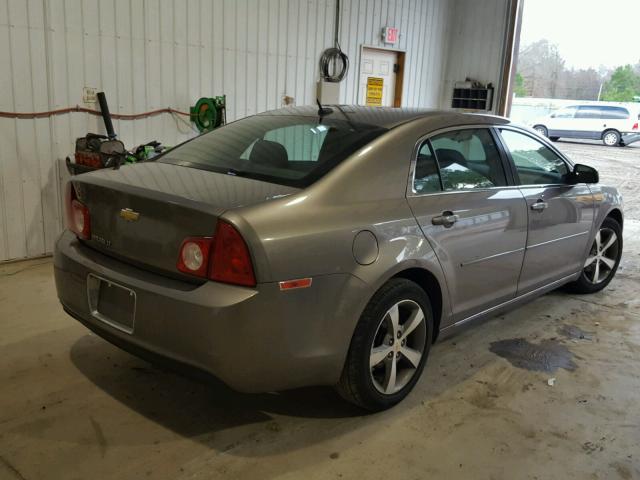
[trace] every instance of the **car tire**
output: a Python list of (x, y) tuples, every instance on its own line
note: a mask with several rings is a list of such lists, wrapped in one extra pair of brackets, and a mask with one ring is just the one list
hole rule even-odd
[(533, 128), (537, 133), (546, 138), (548, 137), (548, 130), (545, 126), (541, 125), (535, 125)]
[(394, 278), (381, 287), (368, 303), (359, 320), (354, 332), (340, 380), (336, 388), (339, 394), (346, 400), (364, 409), (371, 411), (380, 411), (390, 408), (405, 398), (414, 387), (422, 372), (433, 340), (433, 315), (429, 297), (422, 288), (412, 281), (402, 278)]
[[(622, 229), (619, 223), (611, 217), (607, 217), (603, 222), (599, 228), (594, 239), (580, 276), (577, 280), (567, 285), (567, 290), (573, 293), (586, 294), (594, 293), (603, 289), (608, 285), (615, 275), (621, 258), (623, 245), (622, 234)], [(604, 268), (604, 272), (600, 271)]]
[(554, 142), (558, 141), (560, 137), (554, 136), (548, 138), (550, 139), (550, 140)]
[(602, 135), (602, 139), (603, 143), (607, 146), (618, 146), (621, 140), (621, 136), (619, 132), (615, 130), (606, 130)]

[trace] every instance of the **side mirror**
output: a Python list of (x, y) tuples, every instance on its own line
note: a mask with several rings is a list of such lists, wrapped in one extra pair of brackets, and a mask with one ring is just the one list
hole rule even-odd
[(568, 183), (573, 184), (583, 183), (590, 184), (594, 184), (599, 182), (599, 175), (596, 169), (586, 165), (580, 164), (575, 164), (573, 171), (568, 175)]

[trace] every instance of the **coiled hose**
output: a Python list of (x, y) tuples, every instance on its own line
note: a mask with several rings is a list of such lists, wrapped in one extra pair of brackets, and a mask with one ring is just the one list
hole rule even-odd
[[(330, 82), (338, 82), (342, 81), (348, 71), (349, 61), (347, 55), (338, 47), (327, 48), (323, 53), (320, 60), (320, 71), (323, 79)], [(341, 62), (341, 67), (336, 69), (331, 75), (329, 71), (329, 67), (332, 62)]]

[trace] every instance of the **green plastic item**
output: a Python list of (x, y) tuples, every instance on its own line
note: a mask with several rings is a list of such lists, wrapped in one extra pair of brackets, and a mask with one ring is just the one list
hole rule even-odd
[(221, 96), (200, 98), (193, 107), (190, 107), (190, 119), (195, 125), (200, 132), (204, 132), (212, 130), (226, 123), (226, 95)]

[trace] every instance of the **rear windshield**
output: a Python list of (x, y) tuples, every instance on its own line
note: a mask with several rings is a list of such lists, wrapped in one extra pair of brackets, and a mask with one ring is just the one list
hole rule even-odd
[(275, 116), (259, 115), (243, 119), (202, 135), (171, 150), (158, 161), (233, 175), (241, 176), (295, 187), (304, 188), (324, 175), (355, 151), (383, 133), (387, 130), (373, 125), (355, 124), (346, 120), (314, 117), (280, 115)]

